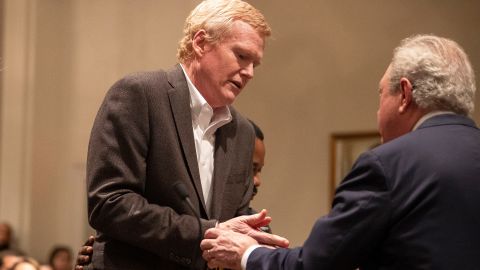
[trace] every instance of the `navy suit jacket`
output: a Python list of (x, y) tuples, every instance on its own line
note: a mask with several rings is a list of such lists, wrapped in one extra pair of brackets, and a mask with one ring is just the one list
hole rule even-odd
[(366, 269), (400, 269), (404, 270), (421, 269), (480, 269), (480, 132), (471, 119), (457, 115), (441, 115), (429, 119), (416, 130), (362, 154), (336, 191), (331, 212), (317, 221), (303, 247), (292, 249), (272, 249), (260, 248), (253, 251), (248, 260), (247, 269)]

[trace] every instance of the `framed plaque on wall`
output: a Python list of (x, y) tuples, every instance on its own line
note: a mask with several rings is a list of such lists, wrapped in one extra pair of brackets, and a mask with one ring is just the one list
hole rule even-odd
[(333, 133), (330, 140), (331, 156), (330, 155), (331, 168), (330, 172), (331, 178), (331, 200), (333, 198), (336, 188), (350, 170), (351, 170), (352, 166), (361, 153), (375, 147), (380, 144), (380, 134), (376, 131), (368, 131), (364, 132), (340, 133)]

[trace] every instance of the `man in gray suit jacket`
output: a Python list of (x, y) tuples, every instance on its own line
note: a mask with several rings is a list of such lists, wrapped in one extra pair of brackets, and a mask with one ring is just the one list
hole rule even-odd
[[(199, 232), (215, 226), (233, 228), (245, 232), (253, 230), (269, 221), (264, 211), (252, 219), (239, 218), (223, 223), (218, 223), (246, 213), (252, 194), (252, 154), (254, 143), (254, 135), (251, 125), (231, 105), (236, 97), (254, 76), (254, 68), (259, 65), (263, 55), (265, 38), (270, 35), (270, 29), (262, 14), (248, 3), (239, 0), (229, 1), (214, 1), (208, 0), (199, 4), (187, 18), (184, 31), (185, 35), (179, 45), (178, 56), (180, 63), (168, 71), (155, 71), (129, 75), (115, 83), (108, 92), (95, 120), (89, 145), (87, 169), (88, 211), (90, 224), (97, 232), (92, 261), (94, 269), (182, 269), (186, 268), (203, 269), (205, 265), (199, 250)], [(200, 215), (200, 229), (193, 212), (187, 207), (183, 198), (176, 191), (174, 183), (181, 183), (185, 188), (196, 212)]]
[(238, 269), (307, 269), (425, 269), (480, 269), (480, 131), (469, 117), (474, 108), (475, 78), (467, 56), (457, 43), (447, 39), (431, 36), (420, 35), (404, 40), (394, 52), (393, 59), (379, 85), (380, 104), (377, 116), (379, 131), (383, 140), (383, 144), (361, 155), (351, 171), (337, 188), (331, 212), (325, 217), (318, 219), (303, 246), (295, 249), (273, 249), (257, 246), (254, 239), (238, 233), (217, 229), (208, 230), (202, 244), (204, 258), (209, 260), (209, 267), (222, 266)]

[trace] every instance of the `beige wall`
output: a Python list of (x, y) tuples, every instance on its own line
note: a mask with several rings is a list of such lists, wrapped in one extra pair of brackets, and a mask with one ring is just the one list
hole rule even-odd
[[(4, 66), (1, 97), (0, 220), (8, 220), (17, 228), (23, 248), (41, 260), (53, 243), (66, 243), (76, 248), (87, 236), (84, 185), (86, 151), (90, 129), (98, 107), (108, 87), (127, 72), (171, 67), (175, 63), (176, 43), (180, 37), (184, 19), (198, 1), (176, 0), (4, 0), (3, 42)], [(236, 102), (236, 107), (259, 124), (266, 135), (267, 157), (263, 175), (264, 182), (254, 202), (256, 208), (268, 208), (273, 218), (273, 232), (287, 236), (295, 246), (302, 244), (316, 218), (327, 213), (329, 206), (329, 137), (331, 133), (375, 130), (378, 81), (388, 64), (392, 50), (402, 38), (415, 33), (433, 33), (454, 39), (464, 46), (475, 67), (480, 67), (480, 39), (474, 30), (480, 19), (476, 13), (480, 8), (479, 1), (388, 1), (374, 0), (319, 1), (315, 0), (289, 1), (285, 0), (259, 1), (252, 2), (265, 13), (274, 31), (274, 39), (269, 42), (263, 63), (256, 71), (256, 77)], [(480, 121), (480, 114), (477, 110), (475, 118)], [(477, 107), (480, 102), (477, 94)]]

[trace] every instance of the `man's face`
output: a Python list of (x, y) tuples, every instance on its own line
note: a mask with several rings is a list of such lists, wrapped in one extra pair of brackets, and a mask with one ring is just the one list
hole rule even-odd
[(264, 44), (264, 38), (260, 35), (249, 24), (238, 20), (234, 22), (231, 30), (227, 37), (215, 44), (205, 44), (204, 49), (204, 53), (198, 57), (198, 67), (195, 81), (195, 85), (210, 105), (215, 108), (231, 104), (254, 75), (254, 68), (259, 65), (263, 56)]
[(401, 90), (394, 94), (390, 94), (390, 66), (387, 70), (380, 81), (379, 88), (380, 102), (377, 113), (377, 117), (378, 131), (382, 138), (382, 143), (385, 143), (403, 135), (408, 132), (410, 127), (405, 114), (402, 114), (400, 109), (403, 99)]
[(401, 103), (401, 93), (391, 94), (390, 83), (390, 66), (386, 71), (379, 84), (379, 98), (380, 98), (378, 111), (377, 112), (377, 119), (378, 129), (382, 139), (382, 143), (387, 142), (403, 134), (401, 127), (401, 122), (400, 118), (399, 107)]
[(261, 185), (261, 179), (260, 177), (261, 171), (264, 165), (265, 153), (265, 146), (262, 140), (261, 140), (257, 138), (255, 140), (255, 145), (253, 157), (253, 172), (254, 188), (254, 192), (253, 196), (255, 196), (257, 192), (258, 187)]

